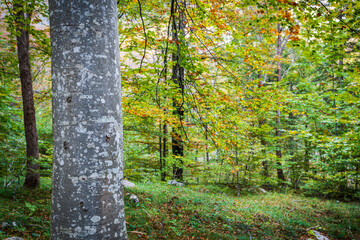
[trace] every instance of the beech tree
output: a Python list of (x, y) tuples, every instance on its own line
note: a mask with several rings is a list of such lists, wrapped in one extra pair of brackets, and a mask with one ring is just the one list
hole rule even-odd
[[(180, 36), (184, 37), (185, 25), (185, 18), (184, 10), (180, 8), (180, 3), (184, 9), (185, 6), (185, 1), (181, 2), (173, 1), (171, 7), (173, 37), (176, 44), (176, 51), (172, 57), (175, 64), (172, 69), (172, 79), (176, 86), (177, 98), (174, 97), (173, 102), (174, 109), (175, 109), (173, 114), (179, 119), (179, 126), (174, 126), (172, 130), (172, 153), (177, 160), (173, 168), (173, 178), (176, 179), (183, 180), (183, 169), (181, 165), (183, 165), (184, 149), (184, 145), (183, 140), (181, 134), (182, 129), (181, 127), (183, 123), (184, 119), (184, 112), (183, 101), (185, 78), (185, 69), (181, 66), (183, 63), (180, 54), (180, 45), (181, 41)], [(178, 17), (173, 16), (178, 14)]]
[[(16, 13), (17, 34), (17, 44), (19, 64), (20, 75), (23, 106), (23, 114), (25, 130), (27, 164), (27, 171), (24, 184), (25, 187), (34, 188), (40, 185), (39, 165), (32, 162), (32, 158), (39, 159), (38, 137), (37, 133), (34, 101), (30, 61), (29, 60), (29, 30), (32, 12), (34, 4), (33, 1), (26, 5), (26, 1), (19, 1), (18, 3), (14, 3), (14, 9)], [(28, 11), (24, 10), (28, 9)]]
[(33, 83), (30, 60), (30, 38), (31, 22), (33, 13), (39, 4), (36, 0), (27, 1), (21, 0), (15, 0), (11, 1), (1, 1), (2, 6), (8, 11), (5, 16), (5, 20), (8, 25), (7, 29), (10, 33), (9, 38), (16, 37), (17, 56), (18, 58), (19, 74), (21, 85), (24, 127), (26, 144), (26, 170), (27, 168), (25, 179), (24, 186), (30, 188), (37, 188), (40, 184), (39, 164), (35, 163), (34, 160), (39, 158), (38, 137), (36, 123), (34, 98)]
[(122, 121), (121, 88), (118, 31), (117, 4), (115, 0), (111, 1), (105, 0), (93, 1), (49, 0), (52, 51), (53, 105), (53, 132), (54, 138), (53, 173), (51, 235), (52, 239), (127, 239), (125, 221), (122, 180), (123, 176), (122, 151)]

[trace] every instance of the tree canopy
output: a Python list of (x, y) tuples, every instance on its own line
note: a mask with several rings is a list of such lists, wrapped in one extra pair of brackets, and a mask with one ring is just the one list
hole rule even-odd
[[(220, 0), (124, 0), (118, 1), (119, 41), (120, 45), (124, 123), (124, 138), (125, 178), (140, 181), (157, 181), (178, 178), (173, 170), (181, 169), (183, 182), (220, 184), (236, 188), (240, 191), (255, 186), (261, 186), (271, 189), (291, 188), (311, 195), (351, 199), (359, 197), (359, 138), (359, 45), (360, 5), (359, 1), (317, 0), (271, 0), (267, 1), (237, 0), (224, 1)], [(25, 148), (21, 103), (18, 61), (16, 57), (16, 22), (27, 24), (30, 37), (30, 55), (39, 138), (40, 171), (43, 176), (49, 176), (51, 171), (52, 151), (51, 108), (51, 85), (49, 69), (49, 35), (47, 17), (47, 2), (33, 1), (21, 7), (32, 12), (32, 19), (15, 20), (16, 9), (10, 8), (19, 1), (2, 1), (1, 48), (0, 82), (0, 140), (1, 173), (6, 187), (21, 179), (25, 172), (24, 164)]]

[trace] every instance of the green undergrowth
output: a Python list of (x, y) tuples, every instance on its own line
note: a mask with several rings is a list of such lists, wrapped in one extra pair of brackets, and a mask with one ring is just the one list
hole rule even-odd
[(5, 228), (0, 228), (0, 239), (2, 239), (13, 236), (21, 237), (25, 239), (50, 239), (50, 232), (49, 228), (50, 226), (50, 208), (51, 186), (51, 180), (48, 178), (41, 178), (41, 184), (40, 188), (35, 190), (19, 189), (15, 192), (12, 188), (4, 189), (0, 189), (0, 224), (6, 222), (9, 226)]
[(360, 239), (360, 206), (356, 203), (343, 203), (331, 200), (325, 200), (305, 197), (293, 194), (270, 193), (237, 197), (227, 195), (212, 186), (198, 186), (176, 187), (163, 184), (137, 184), (136, 188), (127, 189), (126, 192), (136, 194), (141, 203), (134, 204), (129, 201), (129, 196), (126, 197), (126, 212), (130, 239), (257, 239), (312, 239), (311, 230), (315, 230), (332, 239)]
[[(137, 183), (135, 188), (125, 189), (125, 195), (126, 219), (129, 239), (250, 239), (315, 239), (312, 235), (313, 229), (332, 239), (360, 239), (360, 207), (358, 203), (342, 203), (337, 201), (303, 197), (299, 195), (289, 194), (269, 193), (236, 197), (223, 192), (221, 188), (207, 185), (178, 187), (158, 183), (146, 184)], [(0, 190), (0, 224), (7, 222), (10, 226), (6, 228), (0, 228), (0, 239), (16, 236), (26, 239), (49, 239), (50, 213), (50, 201), (51, 183), (49, 179), (43, 178), (41, 188), (34, 191), (19, 189), (14, 196), (12, 190)], [(139, 199), (140, 203), (133, 203), (130, 199), (130, 194), (135, 194)]]

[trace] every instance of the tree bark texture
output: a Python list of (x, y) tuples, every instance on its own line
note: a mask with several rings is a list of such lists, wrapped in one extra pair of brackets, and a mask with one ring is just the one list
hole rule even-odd
[(19, 4), (13, 6), (16, 12), (17, 26), (17, 49), (18, 55), (20, 76), (22, 96), (23, 106), (23, 115), (25, 132), (27, 164), (27, 170), (24, 185), (25, 187), (34, 188), (39, 186), (40, 184), (39, 165), (33, 163), (33, 159), (39, 159), (38, 138), (36, 125), (35, 108), (33, 94), (33, 89), (32, 80), (29, 51), (29, 24), (31, 13), (25, 13), (22, 6)]
[(52, 51), (53, 105), (53, 138), (54, 144), (51, 230), (51, 239), (65, 240), (70, 239), (127, 239), (124, 210), (123, 189), (121, 182), (123, 178), (123, 166), (121, 86), (118, 33), (117, 4), (115, 0), (101, 0), (95, 1), (75, 0), (49, 0)]
[[(174, 82), (178, 87), (177, 92), (181, 94), (182, 99), (184, 92), (185, 69), (180, 64), (181, 59), (180, 52), (180, 43), (179, 34), (184, 35), (185, 27), (185, 20), (184, 22), (185, 15), (182, 9), (179, 9), (177, 3), (175, 7), (174, 5), (172, 10), (173, 20), (173, 28), (174, 34), (173, 36), (177, 45), (177, 52), (173, 54), (173, 60), (176, 64), (172, 67), (173, 75), (172, 77)], [(173, 175), (174, 179), (183, 180), (183, 163), (182, 158), (184, 155), (184, 145), (181, 132), (182, 131), (181, 126), (175, 126), (172, 133), (172, 152), (174, 156), (179, 158), (178, 162), (177, 162), (173, 168)], [(174, 98), (173, 103), (174, 109), (175, 107), (174, 115), (178, 117), (180, 125), (183, 123), (184, 117), (184, 112), (183, 103), (176, 98)], [(178, 14), (178, 16), (175, 15)]]

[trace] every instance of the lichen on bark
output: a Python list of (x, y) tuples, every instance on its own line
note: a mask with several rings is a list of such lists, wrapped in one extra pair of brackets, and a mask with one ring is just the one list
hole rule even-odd
[(86, 1), (50, 0), (50, 22), (52, 49), (53, 107), (54, 152), (53, 161), (53, 179), (51, 233), (51, 239), (127, 239), (124, 209), (122, 179), (122, 124), (121, 101), (121, 86), (116, 1), (112, 0)]

